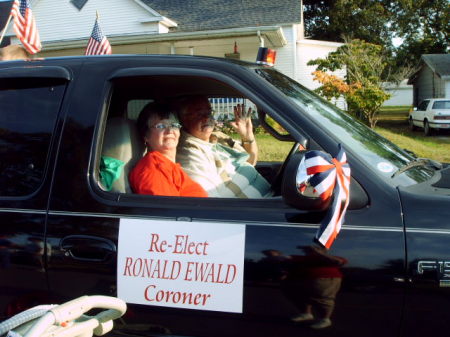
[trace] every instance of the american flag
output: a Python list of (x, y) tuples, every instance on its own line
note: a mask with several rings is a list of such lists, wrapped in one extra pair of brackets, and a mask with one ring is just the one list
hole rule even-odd
[(112, 53), (111, 46), (108, 40), (101, 30), (96, 18), (95, 24), (90, 37), (86, 50), (85, 55), (95, 55), (110, 54)]
[(11, 14), (14, 19), (14, 29), (17, 36), (22, 43), (26, 49), (30, 54), (34, 54), (38, 52), (42, 49), (39, 34), (35, 22), (28, 0), (15, 0), (11, 10)]

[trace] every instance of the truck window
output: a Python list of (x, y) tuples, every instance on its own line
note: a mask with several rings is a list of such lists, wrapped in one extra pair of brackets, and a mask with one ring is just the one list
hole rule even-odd
[[(234, 171), (230, 168), (219, 174), (220, 169), (215, 169), (211, 179), (202, 170), (210, 164), (216, 167), (224, 167), (211, 160), (203, 163), (201, 159), (210, 158), (209, 149), (199, 149), (199, 154), (184, 150), (192, 145), (190, 141), (186, 141), (187, 134), (187, 125), (177, 132), (179, 136), (179, 144), (176, 155), (176, 162), (180, 163), (184, 172), (207, 191), (209, 197), (230, 197), (259, 198), (274, 196), (271, 187), (284, 160), (293, 146), (293, 142), (287, 143), (273, 151), (277, 158), (267, 158), (265, 144), (258, 144), (260, 159), (255, 167), (246, 162), (251, 160), (245, 148), (258, 138), (261, 142), (273, 147), (272, 143), (277, 141), (260, 127), (257, 105), (234, 88), (226, 84), (212, 79), (192, 76), (155, 76), (132, 78), (121, 78), (113, 81), (113, 93), (109, 107), (100, 159), (99, 176), (100, 188), (115, 193), (127, 193), (152, 194), (137, 192), (130, 184), (129, 174), (146, 153), (146, 148), (143, 136), (139, 134), (138, 120), (140, 112), (149, 104), (162, 104), (173, 114), (178, 114), (186, 104), (190, 104), (190, 98), (201, 97), (206, 100), (211, 117), (215, 122), (215, 128), (209, 139), (209, 143), (217, 143), (215, 149), (225, 146), (229, 151), (217, 156), (230, 156), (229, 164), (235, 166)], [(234, 119), (234, 108), (238, 105), (245, 107), (245, 117), (252, 120), (255, 137), (242, 143), (241, 137), (234, 131), (230, 124)], [(256, 190), (251, 196), (235, 192), (251, 184), (255, 184), (247, 187), (247, 191)], [(235, 181), (239, 182), (235, 187), (232, 175), (240, 175)], [(229, 179), (220, 183), (225, 175)], [(278, 128), (277, 123), (272, 119), (274, 127)], [(180, 118), (179, 122), (182, 124), (187, 122)], [(241, 164), (248, 165), (241, 170)], [(147, 132), (157, 132), (149, 128)], [(265, 157), (262, 164), (261, 155)], [(229, 190), (223, 187), (230, 185)], [(186, 194), (185, 196), (199, 196)]]
[(32, 81), (11, 79), (0, 84), (0, 196), (8, 197), (23, 196), (29, 195), (38, 189), (44, 177), (49, 149), (56, 120), (64, 92), (64, 85), (53, 85), (49, 83), (37, 83), (36, 78)]

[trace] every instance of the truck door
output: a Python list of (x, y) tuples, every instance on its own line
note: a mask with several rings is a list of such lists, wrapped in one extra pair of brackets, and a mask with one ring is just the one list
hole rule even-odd
[(450, 280), (450, 272), (449, 249), (447, 242), (450, 228), (448, 202), (449, 197), (448, 170), (442, 170), (442, 179), (438, 182), (434, 182), (431, 193), (427, 193), (429, 182), (407, 188), (402, 188), (400, 192), (404, 209), (408, 258), (408, 285), (405, 306), (403, 332), (405, 336), (413, 334), (420, 335), (426, 335), (432, 326), (432, 331), (444, 331), (449, 317), (447, 307), (450, 294), (449, 284)]

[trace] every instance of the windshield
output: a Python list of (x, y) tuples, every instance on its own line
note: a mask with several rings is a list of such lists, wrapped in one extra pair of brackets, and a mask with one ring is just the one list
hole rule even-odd
[(433, 175), (435, 170), (425, 165), (412, 167), (401, 174), (394, 176), (394, 173), (415, 159), (412, 155), (401, 149), (363, 124), (325, 100), (288, 77), (273, 69), (254, 69), (261, 76), (285, 94), (317, 123), (333, 137), (347, 149), (351, 149), (353, 153), (364, 160), (376, 173), (395, 185), (408, 185), (425, 181)]
[(450, 100), (447, 100), (443, 101), (435, 101), (433, 104), (433, 109), (450, 109)]

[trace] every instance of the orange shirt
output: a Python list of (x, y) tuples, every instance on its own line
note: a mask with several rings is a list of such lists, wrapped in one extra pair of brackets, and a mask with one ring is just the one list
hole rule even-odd
[(197, 183), (190, 178), (182, 169), (180, 165), (171, 161), (159, 152), (153, 151), (146, 154), (136, 165), (129, 174), (129, 179), (130, 185), (133, 191), (138, 194), (160, 195), (167, 196), (202, 197), (208, 196), (205, 190)]

